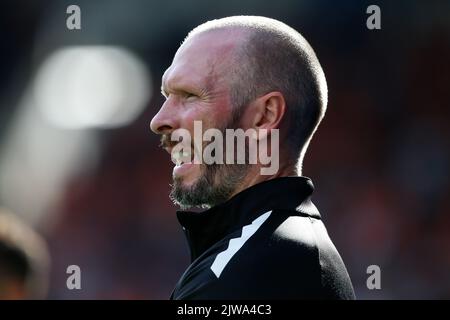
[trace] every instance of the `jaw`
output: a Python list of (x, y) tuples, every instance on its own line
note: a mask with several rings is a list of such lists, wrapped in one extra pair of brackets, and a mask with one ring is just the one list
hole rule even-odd
[(183, 188), (189, 188), (191, 187), (200, 179), (201, 175), (201, 168), (199, 164), (186, 163), (179, 166), (175, 166), (173, 170), (173, 178), (174, 180), (178, 180)]

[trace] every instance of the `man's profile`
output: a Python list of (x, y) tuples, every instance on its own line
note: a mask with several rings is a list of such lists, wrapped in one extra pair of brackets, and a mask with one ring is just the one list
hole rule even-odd
[[(167, 99), (151, 122), (151, 130), (161, 135), (162, 146), (170, 153), (174, 164), (171, 199), (184, 210), (196, 207), (206, 208), (203, 212), (178, 211), (177, 216), (186, 234), (191, 252), (191, 263), (178, 282), (172, 294), (171, 299), (354, 299), (354, 292), (345, 265), (329, 237), (317, 209), (311, 201), (313, 186), (311, 180), (302, 176), (302, 162), (310, 141), (325, 113), (327, 102), (327, 87), (325, 77), (316, 55), (308, 43), (297, 31), (276, 20), (262, 17), (237, 16), (210, 21), (197, 27), (188, 34), (162, 78), (162, 92)], [(200, 145), (173, 137), (181, 130), (194, 136), (194, 124), (200, 120), (204, 130), (213, 129), (224, 134), (227, 129), (252, 130), (257, 133), (246, 136), (245, 146), (256, 141), (259, 146), (269, 146), (268, 155), (278, 160), (276, 173), (262, 174), (261, 169), (267, 165), (260, 159), (255, 163), (200, 163), (192, 160), (205, 156), (198, 151), (212, 142), (211, 137)], [(223, 148), (216, 148), (213, 153), (222, 152), (230, 158), (251, 158), (255, 150), (247, 147), (244, 156), (224, 144)], [(179, 151), (180, 144), (188, 151)], [(274, 148), (275, 132), (277, 140)]]

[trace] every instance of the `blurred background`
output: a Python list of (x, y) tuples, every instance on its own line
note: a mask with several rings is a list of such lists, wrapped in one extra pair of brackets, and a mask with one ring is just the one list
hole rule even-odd
[[(150, 132), (149, 123), (164, 101), (159, 92), (161, 77), (187, 32), (206, 20), (240, 14), (263, 15), (281, 20), (301, 32), (314, 48), (325, 71), (329, 88), (329, 102), (327, 114), (312, 143), (305, 159), (304, 174), (312, 179), (316, 188), (313, 199), (321, 212), (329, 233), (347, 265), (358, 299), (450, 299), (449, 98), (450, 94), (450, 1), (309, 1), (289, 0), (267, 1), (230, 0), (221, 2), (182, 0), (154, 1), (87, 1), (6, 1), (0, 2), (0, 206), (6, 208), (24, 223), (32, 227), (46, 240), (51, 259), (48, 299), (166, 299), (189, 262), (188, 248), (169, 198), (172, 165), (168, 155), (158, 147), (159, 138)], [(68, 290), (66, 268), (74, 264), (81, 267), (82, 290)], [(368, 30), (366, 9), (372, 3), (381, 7), (381, 30)], [(81, 30), (68, 30), (66, 8), (74, 3), (81, 8)], [(368, 266), (373, 264), (381, 267), (381, 290), (369, 290), (366, 285)]]

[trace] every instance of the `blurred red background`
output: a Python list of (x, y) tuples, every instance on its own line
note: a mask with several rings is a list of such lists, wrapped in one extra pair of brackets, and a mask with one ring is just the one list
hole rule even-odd
[[(165, 2), (131, 1), (47, 1), (43, 4), (33, 1), (4, 1), (0, 6), (0, 53), (0, 204), (16, 212), (43, 234), (48, 241), (52, 262), (49, 299), (166, 299), (189, 262), (189, 252), (168, 196), (171, 178), (171, 163), (168, 155), (158, 147), (159, 139), (149, 131), (149, 122), (164, 100), (159, 94), (161, 76), (187, 32), (204, 21), (236, 14), (264, 15), (281, 20), (301, 32), (314, 48), (324, 69), (329, 89), (329, 103), (327, 113), (312, 142), (305, 159), (304, 174), (312, 179), (316, 188), (313, 199), (321, 212), (330, 234), (346, 263), (359, 299), (450, 298), (450, 236), (449, 163), (450, 3), (442, 1), (414, 1), (378, 2), (382, 15), (382, 30), (366, 29), (366, 8), (371, 3), (363, 1), (280, 1), (264, 4), (259, 1), (229, 1), (218, 4), (205, 1), (178, 1)], [(138, 113), (120, 125), (66, 128), (47, 122), (34, 99), (34, 90), (45, 61), (57, 50), (69, 46), (94, 46), (124, 47), (148, 72), (148, 96)], [(82, 290), (67, 290), (66, 285), (66, 267), (72, 264), (80, 265), (82, 272)], [(82, 30), (66, 29), (66, 9), (69, 4), (79, 4), (82, 14)], [(367, 267), (373, 264), (379, 265), (382, 273), (382, 290), (367, 290)], [(130, 105), (122, 104), (118, 112), (125, 112)], [(64, 116), (66, 101), (59, 103)]]

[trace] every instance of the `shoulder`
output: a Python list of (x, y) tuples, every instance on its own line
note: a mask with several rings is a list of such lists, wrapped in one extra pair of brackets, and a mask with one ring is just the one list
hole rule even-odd
[(321, 286), (321, 270), (318, 252), (312, 231), (308, 225), (308, 219), (304, 217), (292, 217), (280, 219), (281, 215), (275, 212), (242, 247), (229, 262), (218, 280), (217, 285), (221, 287), (233, 286), (233, 290), (219, 290), (223, 292), (232, 292), (232, 298), (269, 299), (297, 299), (320, 296)]
[(265, 298), (286, 299), (319, 298), (344, 298), (351, 295), (353, 291), (346, 269), (321, 220), (292, 212), (274, 212), (271, 216), (238, 253), (224, 273), (224, 280), (238, 285), (245, 292), (250, 296)]

